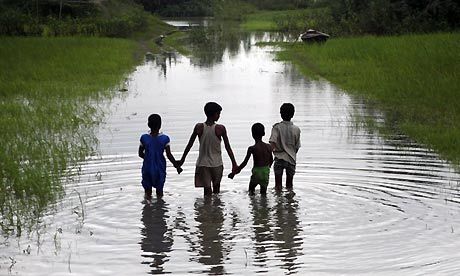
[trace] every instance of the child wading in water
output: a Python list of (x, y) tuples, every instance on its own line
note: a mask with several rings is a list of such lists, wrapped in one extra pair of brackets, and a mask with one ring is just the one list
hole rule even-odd
[(286, 170), (286, 189), (293, 189), (293, 179), (296, 168), (296, 156), (300, 146), (300, 128), (294, 125), (291, 121), (294, 115), (295, 111), (294, 105), (290, 103), (284, 103), (280, 108), (280, 114), (283, 121), (276, 123), (273, 127), (269, 141), (273, 148), (273, 152), (275, 157), (274, 165), (275, 183), (275, 189), (280, 192), (282, 188), (282, 181), (283, 171)]
[(204, 187), (204, 195), (208, 195), (220, 192), (220, 184), (223, 173), (223, 165), (221, 147), (221, 141), (224, 141), (225, 148), (232, 162), (232, 173), (236, 168), (236, 162), (230, 145), (225, 126), (215, 123), (220, 118), (220, 114), (222, 109), (220, 105), (214, 102), (207, 102), (204, 109), (207, 118), (204, 123), (197, 123), (194, 128), (188, 143), (185, 149), (182, 157), (179, 163), (181, 166), (185, 161), (186, 157), (194, 143), (197, 136), (198, 136), (200, 145), (198, 158), (196, 163), (195, 178), (195, 187)]
[(235, 173), (230, 173), (228, 178), (233, 178), (235, 174), (238, 174), (247, 164), (251, 155), (253, 156), (253, 162), (252, 175), (250, 179), (249, 188), (249, 194), (254, 195), (256, 186), (260, 184), (260, 192), (262, 195), (266, 195), (269, 179), (270, 167), (273, 162), (272, 149), (271, 145), (262, 141), (262, 137), (265, 135), (265, 131), (264, 126), (260, 123), (256, 123), (251, 127), (252, 135), (255, 141), (255, 144), (249, 147), (248, 147), (246, 156), (244, 160), (237, 168)]
[(166, 161), (164, 155), (165, 150), (167, 156), (170, 161), (176, 168), (179, 174), (182, 170), (170, 151), (170, 138), (166, 135), (158, 131), (161, 129), (161, 117), (157, 114), (153, 114), (148, 117), (148, 125), (150, 129), (150, 134), (143, 134), (140, 138), (140, 144), (138, 152), (139, 157), (143, 158), (142, 175), (142, 183), (145, 193), (145, 200), (150, 201), (152, 197), (152, 187), (156, 188), (156, 194), (159, 199), (163, 196), (163, 189), (166, 177)]

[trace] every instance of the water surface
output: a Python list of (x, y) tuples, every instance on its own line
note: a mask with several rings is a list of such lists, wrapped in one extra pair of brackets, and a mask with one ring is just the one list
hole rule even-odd
[[(110, 103), (107, 123), (99, 130), (100, 152), (82, 164), (80, 178), (66, 186), (67, 196), (44, 218), (41, 226), (28, 237), (4, 239), (0, 245), (0, 274), (27, 275), (134, 275), (163, 273), (183, 274), (229, 274), (242, 275), (325, 274), (420, 275), (424, 274), (453, 275), (460, 272), (460, 216), (459, 175), (447, 164), (427, 149), (401, 136), (383, 139), (375, 133), (357, 127), (352, 115), (377, 116), (361, 102), (351, 98), (325, 80), (314, 81), (301, 76), (290, 64), (274, 61), (273, 49), (254, 47), (255, 41), (269, 39), (267, 35), (245, 35), (226, 47), (215, 48), (207, 57), (159, 56), (138, 66), (129, 78), (126, 95)], [(293, 192), (285, 191), (280, 195), (273, 193), (274, 180), (272, 175), (267, 198), (247, 195), (250, 165), (233, 179), (223, 178), (220, 195), (204, 199), (201, 189), (194, 188), (193, 178), (198, 146), (197, 142), (186, 160), (183, 173), (179, 175), (169, 166), (164, 198), (149, 205), (141, 203), (144, 194), (140, 184), (141, 159), (136, 156), (140, 135), (148, 131), (146, 123), (149, 113), (159, 113), (163, 118), (163, 132), (171, 137), (171, 147), (176, 159), (180, 157), (195, 123), (204, 121), (203, 105), (208, 101), (216, 101), (223, 106), (220, 122), (227, 127), (230, 141), (239, 164), (252, 142), (250, 126), (258, 121), (265, 125), (268, 138), (272, 124), (280, 121), (279, 108), (283, 102), (291, 102), (297, 107), (293, 122), (302, 129), (301, 143)], [(224, 155), (225, 174), (230, 172), (230, 160)]]

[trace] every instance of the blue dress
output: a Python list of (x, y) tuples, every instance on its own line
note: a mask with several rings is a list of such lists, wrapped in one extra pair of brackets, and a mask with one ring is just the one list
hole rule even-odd
[(142, 169), (142, 185), (145, 189), (149, 189), (153, 187), (158, 191), (162, 191), (165, 182), (166, 176), (166, 160), (164, 156), (164, 151), (165, 147), (169, 145), (171, 139), (166, 135), (161, 133), (154, 137), (148, 134), (144, 134), (140, 137), (140, 141), (144, 148), (145, 154)]

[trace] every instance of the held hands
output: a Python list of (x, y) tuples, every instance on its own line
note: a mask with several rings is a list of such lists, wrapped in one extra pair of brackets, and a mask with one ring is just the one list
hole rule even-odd
[(180, 160), (178, 161), (177, 161), (173, 164), (176, 169), (177, 173), (179, 174), (184, 170), (181, 167), (183, 163), (183, 162), (184, 161)]
[(241, 171), (240, 167), (238, 166), (232, 168), (232, 171), (229, 175), (228, 173), (228, 178), (233, 179), (235, 175), (240, 173)]

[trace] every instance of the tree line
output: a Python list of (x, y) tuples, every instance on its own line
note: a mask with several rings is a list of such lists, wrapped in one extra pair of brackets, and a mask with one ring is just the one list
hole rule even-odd
[[(367, 34), (396, 34), (416, 32), (450, 31), (458, 29), (460, 25), (460, 1), (455, 0), (327, 0), (134, 0), (147, 10), (162, 16), (211, 16), (218, 15), (225, 18), (233, 16), (225, 16), (225, 13), (239, 15), (236, 19), (243, 18), (241, 14), (255, 10), (291, 10), (310, 9), (315, 22), (328, 22), (327, 25), (334, 25), (335, 30), (346, 35)], [(253, 10), (243, 5), (251, 5)]]
[[(0, 0), (0, 35), (76, 35), (125, 36), (145, 25), (146, 19), (142, 12), (146, 11), (165, 17), (211, 16), (222, 19), (244, 20), (244, 15), (259, 10), (296, 10), (297, 16), (292, 17), (292, 13), (280, 16), (276, 19), (282, 30), (299, 31), (297, 29), (312, 26), (339, 35), (351, 35), (370, 34), (385, 35), (418, 32), (450, 31), (458, 30), (460, 23), (460, 0), (295, 0)], [(118, 10), (117, 14), (104, 15), (104, 10), (110, 10), (111, 6)]]

